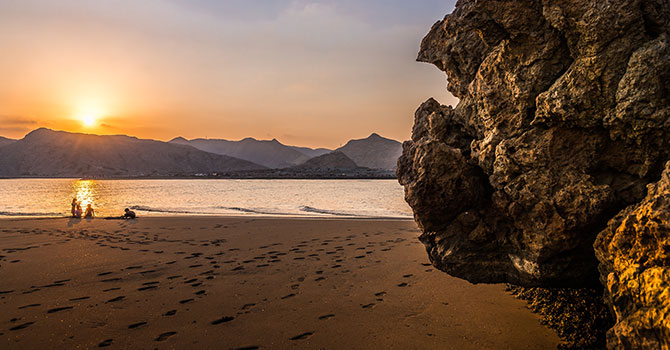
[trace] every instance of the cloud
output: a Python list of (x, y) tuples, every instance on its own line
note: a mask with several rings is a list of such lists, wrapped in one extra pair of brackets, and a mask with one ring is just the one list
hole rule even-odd
[(23, 126), (34, 125), (38, 124), (38, 121), (33, 119), (20, 116), (10, 115), (0, 115), (0, 123), (3, 127), (12, 126)]

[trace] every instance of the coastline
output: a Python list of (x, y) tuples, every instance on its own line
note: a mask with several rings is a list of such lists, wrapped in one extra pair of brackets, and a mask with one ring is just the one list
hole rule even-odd
[(538, 349), (553, 348), (560, 341), (554, 332), (540, 325), (540, 317), (526, 308), (525, 303), (506, 293), (504, 285), (474, 285), (441, 273), (430, 266), (423, 245), (417, 241), (418, 230), (414, 221), (335, 218), (216, 217), (171, 216), (167, 217), (142, 217), (135, 220), (82, 220), (69, 226), (69, 219), (0, 219), (0, 312), (7, 317), (0, 322), (0, 347), (9, 349), (49, 347), (62, 348), (110, 346), (114, 347), (161, 348), (353, 348), (495, 349), (500, 348)]

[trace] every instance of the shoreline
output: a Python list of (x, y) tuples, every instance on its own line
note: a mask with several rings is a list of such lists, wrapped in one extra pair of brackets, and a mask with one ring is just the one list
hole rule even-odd
[(100, 221), (108, 221), (131, 222), (132, 220), (157, 219), (194, 219), (198, 218), (203, 219), (275, 219), (298, 220), (337, 220), (346, 221), (350, 220), (355, 221), (389, 221), (414, 222), (414, 218), (394, 217), (376, 217), (332, 216), (302, 216), (280, 215), (275, 216), (269, 215), (213, 215), (207, 214), (199, 215), (195, 214), (187, 215), (169, 214), (171, 215), (155, 215), (151, 216), (145, 215), (139, 216), (134, 219), (123, 219), (116, 217), (95, 217), (91, 219), (83, 218), (75, 218), (68, 216), (47, 216), (43, 217), (21, 216), (0, 216), (0, 222), (5, 221), (19, 221), (42, 220), (61, 220), (68, 219), (91, 222)]
[(420, 348), (497, 349), (501, 348), (538, 349), (555, 348), (560, 341), (554, 332), (541, 325), (539, 316), (529, 311), (524, 302), (508, 294), (503, 285), (475, 285), (439, 272), (429, 263), (415, 223), (410, 220), (353, 220), (345, 218), (207, 217), (143, 217), (133, 220), (79, 220), (70, 227), (67, 220), (0, 220), (0, 312), (7, 317), (0, 321), (0, 347), (9, 349), (50, 347), (65, 348), (111, 346), (117, 348), (294, 348)]

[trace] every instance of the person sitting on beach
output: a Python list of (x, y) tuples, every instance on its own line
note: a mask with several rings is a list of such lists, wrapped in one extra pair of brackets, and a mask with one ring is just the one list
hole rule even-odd
[(122, 217), (122, 218), (127, 219), (135, 219), (136, 217), (136, 216), (135, 212), (130, 210), (127, 208), (124, 209), (125, 213)]
[(72, 217), (75, 217), (76, 208), (78, 203), (77, 204), (77, 199), (78, 198), (74, 197), (71, 204), (71, 211)]
[(94, 217), (94, 211), (91, 205), (92, 204), (88, 204), (86, 209), (84, 217), (86, 218), (90, 218)]
[(80, 204), (78, 203), (77, 202), (76, 207), (73, 216), (75, 218), (81, 218), (82, 216), (82, 209)]

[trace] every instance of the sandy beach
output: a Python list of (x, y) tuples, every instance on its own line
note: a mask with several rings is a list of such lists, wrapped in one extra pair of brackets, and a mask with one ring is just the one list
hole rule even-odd
[(0, 220), (0, 349), (79, 349), (103, 347), (149, 349), (279, 349), (288, 348), (317, 349), (553, 349), (560, 342), (554, 332), (542, 326), (538, 317), (527, 309), (525, 303), (505, 293), (503, 285), (474, 285), (439, 272), (430, 265), (423, 246), (417, 241), (418, 230), (412, 220), (342, 220), (229, 217), (155, 217), (128, 221), (95, 219), (89, 221), (65, 219)]

